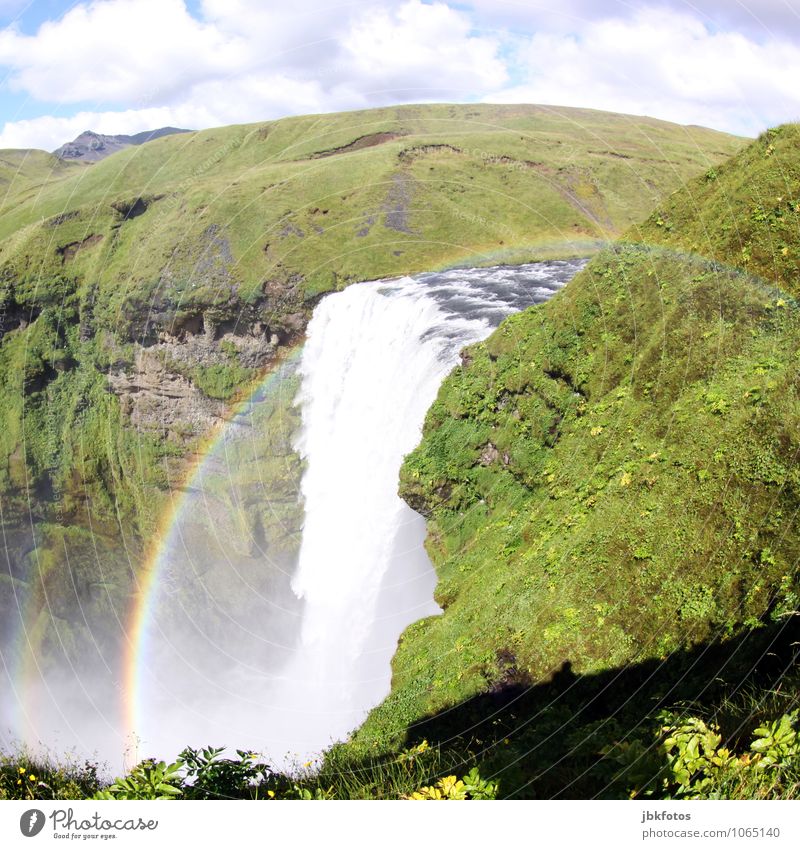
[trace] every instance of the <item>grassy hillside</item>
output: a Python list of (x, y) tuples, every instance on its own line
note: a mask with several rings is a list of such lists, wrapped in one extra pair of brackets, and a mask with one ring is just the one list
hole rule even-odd
[[(713, 131), (587, 110), (486, 106), (425, 106), (308, 117), (167, 137), (124, 152), (40, 191), (31, 188), (14, 208), (0, 215), (0, 238), (14, 235), (3, 247), (0, 264), (17, 279), (22, 300), (41, 298), (54, 277), (93, 277), (107, 320), (120, 322), (127, 306), (139, 307), (155, 295), (186, 310), (227, 299), (233, 289), (243, 299), (258, 297), (266, 279), (285, 283), (299, 273), (305, 294), (333, 289), (344, 282), (432, 268), (462, 259), (530, 258), (545, 250), (561, 254), (585, 251), (642, 218), (662, 199), (691, 176), (722, 161), (741, 146), (741, 140)], [(202, 266), (217, 227), (230, 248), (223, 281)], [(80, 245), (66, 263), (59, 247)]]
[(43, 151), (23, 149), (19, 150), (0, 150), (0, 215), (15, 214), (19, 209), (20, 203), (36, 197), (37, 193), (47, 188), (51, 188), (63, 179), (76, 175), (82, 170), (83, 166), (77, 163), (63, 161), (53, 155)]
[[(563, 785), (569, 775), (576, 793), (608, 792), (611, 765), (599, 752), (617, 740), (637, 741), (643, 730), (659, 726), (654, 710), (670, 698), (700, 700), (694, 709), (707, 717), (738, 700), (738, 720), (727, 727), (734, 741), (751, 731), (778, 672), (795, 658), (800, 546), (796, 517), (800, 502), (800, 406), (797, 366), (800, 344), (796, 259), (800, 244), (800, 127), (790, 125), (768, 133), (732, 160), (688, 185), (618, 244), (603, 252), (551, 302), (507, 319), (487, 341), (468, 349), (463, 364), (446, 380), (427, 418), (423, 443), (407, 458), (400, 477), (403, 497), (429, 517), (428, 547), (440, 578), (435, 594), (445, 613), (407, 629), (395, 658), (392, 694), (334, 760), (435, 734), (445, 746), (459, 745), (506, 777), (508, 792), (569, 792)], [(775, 658), (768, 680), (752, 676), (770, 650)], [(797, 702), (797, 686), (778, 686), (785, 707)], [(635, 757), (630, 757), (627, 788), (635, 786)], [(765, 691), (741, 689), (747, 678)], [(639, 767), (648, 750), (639, 742)]]
[(800, 254), (798, 247), (800, 165), (791, 150), (800, 143), (800, 128), (793, 124), (768, 130), (754, 147), (748, 147), (721, 165), (710, 169), (687, 191), (673, 195), (637, 229), (639, 239), (701, 254), (709, 258), (733, 264), (797, 297), (800, 292)]
[(742, 146), (742, 140), (709, 130), (587, 110), (518, 106), (448, 106), (442, 105), (306, 117), (164, 137), (88, 166), (61, 163), (39, 152), (5, 153), (6, 202), (0, 209), (0, 489), (8, 560), (0, 581), (0, 618), (13, 633), (23, 597), (34, 648), (40, 640), (77, 655), (88, 617), (96, 632), (121, 630), (116, 611), (127, 607), (146, 540), (151, 540), (170, 491), (181, 485), (189, 458), (227, 414), (233, 400), (300, 339), (319, 294), (358, 280), (433, 268), (449, 263), (507, 261), (588, 253), (651, 210), (690, 177), (714, 167)]

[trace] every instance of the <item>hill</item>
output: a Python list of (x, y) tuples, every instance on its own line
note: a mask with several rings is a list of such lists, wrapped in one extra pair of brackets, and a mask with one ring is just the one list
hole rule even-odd
[(54, 151), (54, 155), (63, 160), (80, 160), (84, 162), (97, 162), (121, 150), (148, 142), (167, 135), (189, 132), (188, 130), (171, 127), (165, 127), (152, 131), (146, 131), (132, 135), (106, 135), (88, 131), (83, 132), (74, 140), (63, 145)]
[[(285, 119), (268, 123), (170, 135), (116, 153), (89, 167), (38, 153), (4, 154), (15, 177), (9, 200), (0, 210), (0, 307), (3, 316), (0, 358), (0, 475), (7, 567), (0, 579), (0, 630), (16, 634), (23, 598), (27, 631), (23, 649), (45, 667), (47, 658), (64, 655), (63, 668), (101, 634), (127, 639), (118, 615), (135, 593), (145, 551), (157, 536), (158, 522), (204, 441), (229, 414), (232, 402), (299, 342), (318, 297), (355, 281), (460, 264), (474, 265), (589, 254), (647, 215), (693, 176), (717, 169), (744, 141), (712, 130), (589, 110), (535, 106), (433, 105)], [(511, 503), (524, 499), (542, 450), (530, 446), (505, 474), (494, 468)], [(237, 522), (270, 545), (285, 517), (261, 515), (250, 504), (233, 506)], [(554, 377), (552, 404), (569, 420), (573, 394)], [(433, 705), (400, 687), (409, 708), (392, 721), (401, 723)], [(447, 698), (476, 690), (484, 674), (474, 670), (457, 687), (445, 686)], [(470, 468), (472, 437), (456, 456), (455, 481)], [(428, 471), (423, 467), (419, 493), (408, 489), (409, 499), (424, 506)], [(537, 318), (524, 317), (502, 333), (530, 332)], [(492, 361), (476, 354), (474, 376), (479, 383)], [(454, 613), (431, 633), (443, 640)], [(566, 338), (568, 315), (551, 314)], [(443, 599), (448, 591), (448, 566), (441, 566)], [(470, 503), (468, 515), (477, 528), (480, 509)], [(487, 553), (501, 540), (489, 535)]]
[(0, 151), (0, 214), (18, 207), (18, 198), (21, 194), (28, 198), (33, 197), (36, 192), (76, 173), (82, 167), (76, 163), (62, 161), (52, 154), (37, 150), (18, 149)]
[[(715, 167), (670, 197), (646, 221), (599, 255), (552, 301), (507, 319), (488, 340), (467, 350), (428, 414), (423, 442), (405, 461), (400, 493), (429, 519), (428, 547), (440, 578), (435, 595), (445, 613), (407, 629), (395, 658), (392, 693), (350, 743), (330, 756), (339, 772), (354, 753), (433, 740), (504, 782), (506, 792), (546, 796), (676, 792), (677, 755), (665, 756), (664, 732), (681, 727), (688, 741), (702, 726), (686, 724), (686, 713), (723, 725), (710, 750), (725, 745), (731, 784), (704, 791), (746, 796), (747, 741), (767, 708), (790, 710), (798, 700), (796, 652), (800, 546), (796, 517), (800, 503), (800, 411), (796, 365), (800, 344), (796, 262), (800, 248), (800, 126), (773, 129), (720, 167)], [(758, 793), (797, 793), (796, 778), (762, 786)], [(697, 792), (694, 765), (678, 793)]]

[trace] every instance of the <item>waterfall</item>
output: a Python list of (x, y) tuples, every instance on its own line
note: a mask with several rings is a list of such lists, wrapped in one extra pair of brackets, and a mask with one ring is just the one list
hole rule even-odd
[(284, 673), (286, 693), (303, 716), (302, 749), (314, 753), (351, 731), (389, 691), (391, 658), (400, 632), (412, 622), (440, 611), (433, 601), (435, 577), (423, 547), (425, 524), (397, 495), (399, 470), (403, 458), (418, 442), (424, 416), (461, 345), (480, 338), (488, 327), (482, 320), (451, 319), (419, 283), (407, 278), (392, 285), (373, 283), (354, 286), (321, 302), (312, 319), (300, 368), (302, 429), (296, 446), (307, 465), (302, 481), (305, 518), (298, 567), (291, 586), (304, 603), (300, 637), (294, 657)]
[(575, 272), (581, 263), (546, 263), (511, 269), (472, 269), (354, 285), (321, 301), (309, 325), (300, 368), (302, 427), (295, 445), (307, 464), (301, 485), (305, 516), (298, 566), (291, 585), (304, 604), (299, 641), (282, 677), (271, 718), (287, 749), (300, 759), (318, 752), (355, 729), (390, 690), (392, 656), (400, 633), (409, 623), (440, 612), (433, 600), (435, 576), (423, 546), (425, 523), (397, 495), (399, 470), (404, 456), (418, 444), (426, 411), (434, 401), (442, 380), (458, 361), (461, 348), (486, 337), (502, 318), (527, 305), (547, 298)]

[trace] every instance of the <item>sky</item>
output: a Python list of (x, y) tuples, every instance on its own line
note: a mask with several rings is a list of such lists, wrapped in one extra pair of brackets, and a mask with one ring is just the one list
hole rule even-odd
[(168, 125), (194, 129), (267, 120), (288, 115), (346, 110), (409, 102), (521, 102), (598, 108), (705, 126), (753, 137), (769, 126), (800, 118), (800, 0), (448, 0), (439, 3), (420, 0), (151, 0), (0, 0), (0, 148), (34, 147), (52, 150), (87, 129), (105, 133), (132, 133)]

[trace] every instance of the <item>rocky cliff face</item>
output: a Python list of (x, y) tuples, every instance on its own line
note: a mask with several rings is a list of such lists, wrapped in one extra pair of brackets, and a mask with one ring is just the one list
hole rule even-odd
[[(237, 331), (221, 329), (212, 319), (200, 316), (186, 322), (176, 333), (164, 331), (159, 333), (156, 341), (146, 346), (136, 345), (132, 363), (108, 371), (108, 385), (120, 400), (121, 411), (138, 431), (147, 430), (172, 440), (201, 435), (224, 421), (228, 407), (227, 398), (235, 393), (236, 387), (224, 381), (225, 376), (251, 378), (273, 361), (281, 346), (281, 335), (258, 321)], [(204, 393), (198, 384), (203, 385), (203, 375), (217, 374), (222, 381), (216, 390), (206, 382)], [(302, 323), (297, 318), (298, 329), (302, 329)]]
[[(295, 301), (277, 284), (257, 300), (245, 304), (233, 297), (204, 311), (165, 309), (128, 316), (133, 334), (114, 334), (86, 309), (60, 321), (47, 307), (36, 314), (18, 304), (6, 312), (5, 369), (0, 388), (18, 409), (12, 412), (24, 423), (26, 449), (9, 451), (7, 464), (1, 467), (6, 564), (0, 575), (0, 646), (13, 657), (19, 634), (34, 621), (37, 629), (29, 644), (41, 660), (41, 668), (76, 667), (96, 645), (111, 664), (126, 642), (127, 612), (140, 585), (138, 567), (158, 538), (160, 519), (185, 492), (189, 474), (210, 443), (209, 438), (236, 423), (215, 470), (205, 474), (198, 513), (187, 528), (198, 551), (202, 550), (206, 582), (223, 589), (231, 562), (253, 574), (252, 586), (279, 584), (288, 606), (292, 596), (278, 579), (290, 572), (303, 519), (298, 496), (301, 464), (291, 445), (297, 421), (292, 374), (284, 376), (280, 396), (263, 405), (248, 404), (246, 417), (238, 404), (298, 344), (314, 304)], [(17, 434), (8, 430), (0, 439), (9, 443)], [(274, 299), (279, 288), (285, 297), (280, 307)], [(252, 599), (234, 599), (243, 610)], [(18, 348), (19, 368), (9, 361)]]
[(83, 132), (74, 140), (63, 145), (54, 151), (54, 155), (64, 160), (80, 160), (86, 162), (97, 162), (118, 151), (168, 135), (191, 131), (170, 127), (166, 127), (151, 131), (147, 131), (133, 135), (108, 135), (87, 131)]
[(171, 350), (172, 346), (165, 345), (152, 349), (137, 349), (132, 367), (127, 370), (121, 369), (108, 375), (109, 386), (120, 399), (121, 410), (135, 429), (156, 431), (168, 437), (189, 433), (201, 434), (222, 421), (226, 405), (222, 401), (208, 398), (188, 379), (182, 375), (170, 372), (160, 354)]

